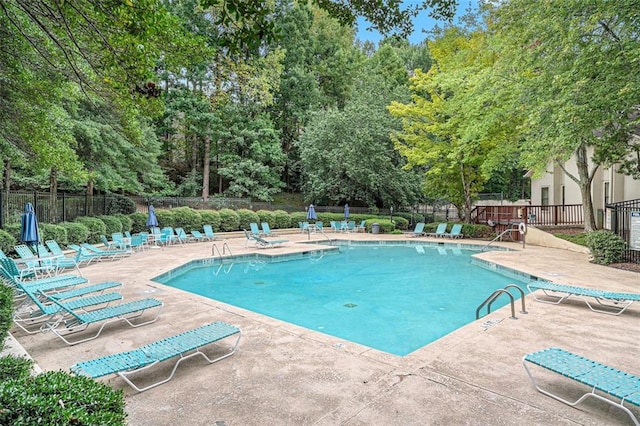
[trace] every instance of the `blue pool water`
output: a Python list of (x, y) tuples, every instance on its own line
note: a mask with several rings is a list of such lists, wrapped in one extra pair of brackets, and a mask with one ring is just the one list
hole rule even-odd
[[(523, 284), (513, 279), (470, 263), (471, 251), (456, 249), (405, 244), (396, 246), (370, 244), (341, 246), (338, 254), (315, 252), (286, 261), (281, 258), (273, 262), (264, 256), (230, 262), (205, 265), (197, 261), (156, 278), (155, 281), (314, 330), (393, 354), (403, 356), (475, 320), (476, 309), (492, 292), (510, 283)], [(493, 303), (492, 310), (505, 305), (509, 297), (503, 296)]]

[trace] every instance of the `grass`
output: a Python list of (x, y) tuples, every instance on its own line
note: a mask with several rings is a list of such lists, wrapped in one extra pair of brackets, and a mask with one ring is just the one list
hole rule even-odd
[(559, 233), (555, 233), (554, 236), (571, 242), (582, 246), (587, 246), (586, 239), (587, 233), (571, 234)]

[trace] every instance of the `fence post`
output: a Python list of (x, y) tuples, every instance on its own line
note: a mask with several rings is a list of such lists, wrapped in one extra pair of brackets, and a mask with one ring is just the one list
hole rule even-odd
[(3, 229), (4, 227), (4, 191), (2, 190), (0, 190), (0, 229)]

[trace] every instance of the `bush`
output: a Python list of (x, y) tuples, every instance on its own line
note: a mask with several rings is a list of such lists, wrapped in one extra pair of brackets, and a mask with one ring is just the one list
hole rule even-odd
[(130, 214), (136, 212), (136, 206), (133, 200), (127, 197), (118, 194), (109, 196), (106, 207), (105, 213), (109, 215), (122, 214)]
[[(274, 223), (272, 227), (275, 229), (283, 229), (291, 227), (291, 221), (292, 223), (291, 217), (286, 211), (282, 210), (276, 210), (273, 212), (274, 218)], [(272, 225), (269, 221), (270, 226)]]
[[(177, 226), (174, 220), (174, 216), (172, 211), (165, 209), (161, 210), (155, 209), (157, 221), (160, 227), (173, 227)], [(145, 227), (146, 225), (146, 218), (145, 220)]]
[(233, 210), (229, 209), (222, 209), (219, 211), (220, 217), (220, 231), (223, 232), (235, 231), (239, 230), (239, 217), (237, 213)]
[(29, 378), (34, 362), (26, 357), (4, 356), (0, 358), (0, 383), (9, 380), (25, 380)]
[(595, 231), (593, 232), (589, 232), (586, 237), (586, 242), (591, 252), (594, 262), (605, 265), (613, 263), (618, 263), (623, 261), (623, 253), (626, 248), (626, 243), (621, 237), (609, 231)]
[(5, 253), (9, 253), (17, 243), (17, 239), (12, 235), (4, 230), (0, 230), (0, 249), (2, 249)]
[(265, 222), (268, 223), (270, 228), (275, 228), (276, 226), (276, 216), (274, 212), (267, 210), (259, 210), (255, 213), (258, 215), (259, 219), (259, 223)]
[(221, 218), (219, 212), (214, 210), (204, 210), (199, 212), (202, 220), (201, 224), (198, 229), (202, 229), (202, 225), (208, 224), (212, 225), (214, 232), (220, 230)]
[(88, 241), (90, 231), (88, 227), (81, 223), (77, 222), (63, 222), (59, 225), (65, 228), (67, 236), (67, 241), (58, 241), (59, 243), (64, 245), (73, 244), (79, 244)]
[(89, 234), (86, 241), (82, 242), (96, 243), (100, 242), (100, 236), (106, 234), (106, 226), (103, 221), (96, 217), (85, 216), (76, 218), (75, 221), (84, 225), (88, 228)]
[[(121, 229), (123, 232), (126, 231), (130, 231), (132, 230), (133, 220), (129, 215), (123, 214), (117, 214), (113, 215), (115, 217), (120, 221), (121, 225)], [(132, 213), (132, 215), (137, 214), (142, 214), (140, 213)], [(146, 218), (146, 215), (142, 215), (145, 216)], [(141, 231), (136, 231), (139, 232)]]
[(111, 235), (112, 233), (121, 232), (123, 231), (122, 223), (117, 217), (113, 216), (103, 216), (105, 215), (97, 217), (103, 221), (106, 227), (105, 234), (103, 235)]
[[(147, 231), (148, 227), (147, 228), (146, 223), (148, 216), (142, 213), (134, 213), (128, 216), (131, 222), (131, 224), (128, 230), (135, 233)], [(126, 229), (124, 226), (123, 228), (125, 231)]]
[[(9, 234), (17, 241), (19, 241), (20, 237), (20, 231), (21, 227), (20, 223), (9, 223), (4, 225), (3, 230)], [(13, 248), (13, 246), (10, 247)]]
[(43, 224), (41, 227), (41, 231), (40, 238), (41, 242), (49, 240), (54, 240), (62, 244), (66, 244), (68, 239), (67, 235), (67, 231), (64, 227), (57, 224)]
[(178, 207), (172, 209), (173, 217), (175, 226), (184, 228), (188, 232), (192, 229), (200, 229), (202, 226), (202, 217), (198, 211), (190, 207)]
[(242, 229), (249, 230), (250, 228), (250, 223), (257, 223), (261, 220), (258, 214), (251, 210), (247, 209), (240, 209), (236, 211), (239, 220), (238, 225), (238, 229)]
[(104, 384), (83, 376), (73, 376), (61, 371), (53, 371), (26, 378), (16, 378), (0, 382), (0, 424), (7, 425), (33, 425), (37, 424), (58, 425), (125, 425), (126, 414), (124, 408), (124, 396), (122, 391), (117, 391)]
[[(2, 349), (4, 340), (6, 339), (9, 330), (12, 325), (13, 311), (13, 289), (0, 281), (0, 350)], [(2, 381), (2, 377), (0, 377), (0, 382)]]

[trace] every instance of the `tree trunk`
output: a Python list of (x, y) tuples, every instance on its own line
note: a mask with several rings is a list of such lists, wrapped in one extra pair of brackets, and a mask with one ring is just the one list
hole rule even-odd
[(9, 194), (11, 183), (11, 164), (9, 160), (5, 160), (3, 174), (3, 190), (5, 194), (3, 198), (2, 213), (3, 214), (2, 221), (3, 225), (5, 223), (8, 217), (9, 207)]
[(203, 161), (203, 170), (202, 193), (202, 197), (204, 201), (208, 200), (210, 193), (209, 195), (210, 163), (211, 137), (208, 134), (205, 138)]
[(589, 168), (587, 150), (586, 144), (582, 143), (576, 151), (576, 162), (578, 174), (578, 184), (580, 188), (582, 199), (584, 219), (584, 230), (588, 232), (596, 230), (597, 228), (595, 221), (591, 191), (591, 185), (597, 165), (590, 174)]
[(50, 209), (49, 220), (52, 223), (57, 223), (58, 214), (57, 201), (57, 171), (54, 167), (50, 170), (49, 185), (49, 205)]

